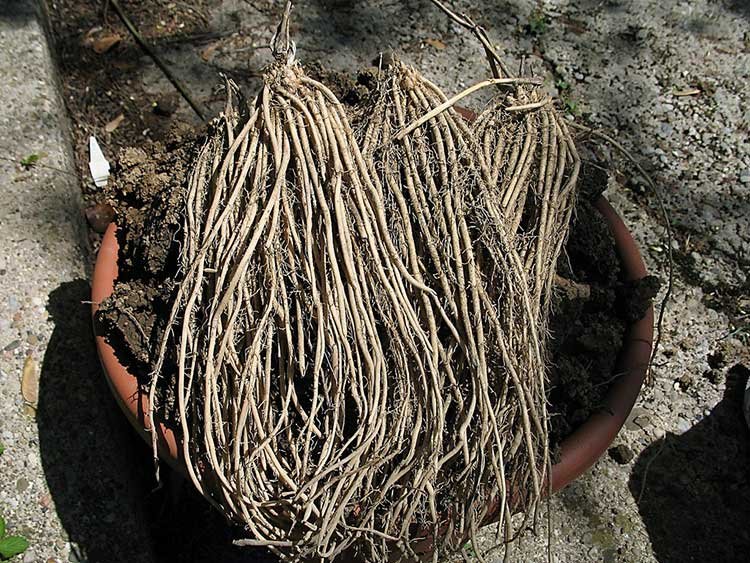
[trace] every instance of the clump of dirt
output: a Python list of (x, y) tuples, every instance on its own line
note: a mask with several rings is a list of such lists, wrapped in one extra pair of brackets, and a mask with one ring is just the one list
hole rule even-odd
[(576, 205), (576, 219), (571, 228), (565, 250), (558, 262), (558, 285), (550, 321), (551, 340), (549, 345), (550, 367), (550, 405), (551, 423), (550, 440), (553, 445), (558, 444), (602, 405), (609, 385), (616, 376), (613, 372), (624, 334), (628, 325), (643, 317), (660, 287), (660, 280), (652, 275), (634, 282), (625, 278), (612, 236), (605, 221), (592, 203), (603, 191), (598, 186), (606, 187), (606, 179), (592, 167), (584, 167), (583, 174), (584, 190)]
[[(85, 2), (78, 0), (57, 0), (44, 2), (54, 54), (60, 71), (64, 101), (72, 122), (72, 133), (76, 164), (81, 179), (89, 179), (88, 160), (88, 137), (95, 134), (108, 158), (113, 153), (143, 139), (169, 139), (173, 115), (167, 115), (171, 100), (171, 109), (186, 103), (177, 97), (170, 99), (148, 92), (144, 86), (143, 72), (152, 62), (143, 52), (108, 2)], [(159, 2), (139, 0), (130, 0), (121, 4), (139, 32), (157, 51), (162, 52), (167, 45), (196, 41), (209, 30), (209, 11), (211, 3), (206, 0), (193, 0), (189, 2)], [(85, 201), (91, 204), (100, 203), (100, 192), (91, 182), (83, 181), (82, 186)], [(104, 37), (117, 40), (113, 45), (105, 49), (99, 48), (97, 41)], [(119, 115), (121, 119), (115, 128), (111, 124)]]
[(630, 323), (634, 322), (640, 319), (658, 292), (661, 285), (660, 279), (654, 276), (647, 276), (646, 278), (634, 281), (626, 281), (618, 288), (617, 301), (619, 308), (618, 312), (623, 319)]
[(112, 296), (101, 304), (96, 320), (123, 364), (142, 377), (143, 384), (148, 381), (153, 351), (163, 332), (163, 327), (170, 310), (170, 302), (177, 265), (184, 186), (188, 169), (200, 144), (200, 133), (184, 125), (177, 125), (172, 129), (169, 141), (165, 143), (149, 141), (138, 147), (125, 148), (120, 151), (112, 171), (112, 179), (105, 191), (104, 198), (114, 209), (119, 248), (118, 263), (118, 275)]
[(181, 218), (183, 188), (189, 165), (197, 149), (197, 133), (186, 125), (172, 127), (169, 141), (165, 143), (149, 141), (139, 147), (123, 149), (118, 156), (114, 173), (115, 180), (108, 191), (107, 198), (115, 210), (117, 223), (123, 227), (118, 231), (123, 269), (120, 277), (136, 277), (163, 278), (168, 275), (168, 264), (176, 249), (173, 239)]
[(326, 68), (319, 62), (313, 62), (305, 65), (305, 70), (308, 76), (324, 84), (345, 104), (355, 106), (368, 99), (378, 82), (378, 69), (374, 67), (363, 69), (355, 76)]

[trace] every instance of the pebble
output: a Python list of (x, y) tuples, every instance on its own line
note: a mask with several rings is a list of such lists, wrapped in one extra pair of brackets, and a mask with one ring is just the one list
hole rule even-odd
[(29, 486), (29, 482), (26, 478), (22, 477), (17, 480), (16, 484), (16, 488), (18, 492), (24, 492)]
[(176, 97), (177, 96), (165, 95), (157, 99), (154, 103), (152, 109), (155, 114), (164, 117), (170, 117), (177, 109), (179, 101)]
[(691, 426), (691, 425), (689, 421), (682, 418), (679, 418), (677, 424), (677, 428), (680, 433), (683, 434), (690, 430)]
[(70, 552), (67, 560), (71, 563), (87, 563), (85, 559), (81, 556), (78, 556), (81, 552), (80, 548), (75, 544), (71, 542), (70, 547)]
[(741, 182), (746, 184), (750, 183), (750, 169), (746, 169), (740, 174), (740, 178), (739, 178)]
[(631, 448), (624, 444), (620, 444), (614, 447), (613, 447), (608, 450), (609, 455), (613, 460), (619, 464), (624, 465), (628, 464), (634, 458), (635, 454)]
[(715, 352), (708, 354), (707, 359), (710, 368), (717, 369), (723, 367), (725, 362), (724, 355), (722, 351), (719, 350)]
[(39, 503), (42, 507), (46, 509), (50, 508), (51, 505), (52, 507), (52, 498), (50, 494), (43, 494), (39, 499)]
[(642, 415), (633, 420), (637, 427), (641, 429), (647, 429), (653, 425), (653, 422), (650, 416), (646, 415)]
[(683, 374), (676, 382), (682, 390), (685, 390), (692, 386), (693, 382), (692, 377), (688, 374)]
[(103, 203), (99, 203), (85, 209), (85, 214), (86, 218), (93, 230), (99, 233), (104, 233), (109, 225), (114, 219), (115, 215), (115, 211), (109, 204)]
[(7, 352), (13, 351), (19, 347), (21, 343), (21, 341), (17, 339), (8, 344), (3, 350)]
[(660, 126), (658, 133), (662, 138), (667, 138), (671, 136), (674, 130), (673, 126), (667, 123), (661, 123)]
[(703, 373), (703, 377), (705, 377), (710, 383), (715, 384), (719, 383), (722, 378), (722, 372), (718, 369), (714, 368), (707, 370)]

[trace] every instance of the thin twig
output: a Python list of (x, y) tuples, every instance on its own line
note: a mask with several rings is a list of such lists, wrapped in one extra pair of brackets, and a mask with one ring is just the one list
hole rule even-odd
[(108, 0), (109, 4), (113, 7), (124, 24), (136, 41), (141, 47), (153, 60), (198, 116), (201, 120), (206, 121), (206, 113), (202, 108), (191, 96), (183, 84), (172, 72), (161, 58), (155, 51), (143, 38), (132, 22), (122, 9), (118, 0)]
[[(467, 96), (485, 87), (498, 84), (525, 84), (542, 85), (541, 79), (529, 78), (495, 78), (488, 79), (473, 85), (452, 97), (430, 111), (397, 133), (394, 137), (395, 140), (400, 140), (417, 128), (431, 119), (445, 111)], [(511, 109), (526, 109), (519, 106)]]
[(466, 14), (458, 14), (449, 8), (445, 3), (440, 0), (431, 0), (433, 4), (443, 11), (451, 19), (456, 23), (473, 33), (480, 42), (485, 50), (485, 54), (492, 70), (494, 78), (508, 77), (512, 76), (504, 62), (491, 43), (484, 29), (476, 23)]
[(652, 464), (656, 459), (662, 452), (665, 447), (667, 442), (668, 436), (666, 433), (659, 448), (651, 457), (646, 464), (642, 477), (641, 485), (638, 496), (636, 500), (636, 504), (640, 506), (643, 495), (645, 491), (646, 484), (649, 471)]
[(141, 337), (142, 341), (144, 345), (148, 345), (149, 340), (145, 332), (140, 323), (132, 312), (127, 308), (122, 308), (122, 310), (128, 317), (137, 329)]

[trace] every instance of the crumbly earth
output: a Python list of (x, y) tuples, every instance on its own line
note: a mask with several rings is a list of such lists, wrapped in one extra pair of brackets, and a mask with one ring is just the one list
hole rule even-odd
[(613, 370), (627, 324), (641, 318), (658, 290), (658, 279), (650, 277), (634, 282), (625, 282), (612, 238), (606, 225), (584, 192), (577, 203), (574, 223), (564, 250), (558, 261), (558, 284), (550, 320), (550, 389), (549, 393), (551, 432), (550, 441), (555, 446), (600, 407), (614, 375)]
[[(617, 450), (550, 501), (552, 528), (548, 537), (544, 511), (540, 516), (538, 533), (523, 536), (511, 558), (518, 561), (545, 561), (547, 537), (553, 538), (553, 561), (745, 561), (750, 543), (750, 446), (739, 404), (750, 364), (748, 336), (750, 233), (746, 226), (750, 205), (749, 106), (750, 48), (748, 3), (736, 0), (655, 1), (591, 0), (494, 0), (480, 4), (455, 1), (482, 23), (515, 64), (523, 58), (560, 97), (572, 120), (610, 131), (653, 174), (676, 233), (670, 243), (664, 239), (664, 219), (656, 196), (615, 150), (582, 137), (612, 172), (607, 195), (633, 232), (650, 270), (665, 280), (664, 258), (671, 247), (675, 264), (673, 295), (662, 326), (662, 344), (653, 366), (654, 385), (645, 390), (615, 444)], [(123, 421), (97, 379), (95, 354), (83, 347), (89, 326), (69, 311), (86, 296), (78, 289), (51, 294), (49, 301), (66, 304), (48, 323), (26, 296), (35, 278), (19, 275), (3, 286), (2, 295), (0, 402), (3, 408), (0, 436), (4, 445), (0, 505), (11, 526), (32, 538), (28, 561), (130, 561), (137, 538), (139, 561), (262, 561), (264, 555), (241, 553), (231, 547), (231, 531), (189, 491), (177, 496), (153, 491), (148, 448), (134, 441), (120, 451), (107, 445), (120, 444), (104, 413), (112, 409), (111, 424)], [(163, 141), (172, 121), (198, 121), (155, 64), (139, 50), (110, 9), (105, 17), (102, 4), (70, 0), (48, 2), (52, 31), (51, 46), (58, 59), (63, 96), (71, 117), (76, 162), (88, 204), (99, 203), (101, 195), (87, 178), (87, 136), (95, 133), (112, 161), (118, 147), (138, 145), (148, 139)], [(382, 49), (400, 52), (448, 92), (455, 92), (487, 75), (477, 44), (424, 0), (352, 2), (311, 1), (296, 13), (294, 29), (299, 56), (345, 72), (368, 64)], [(248, 90), (258, 86), (258, 71), (268, 60), (267, 45), (281, 9), (279, 2), (234, 0), (171, 3), (121, 0), (122, 4), (196, 98), (214, 112), (220, 108), (218, 72), (227, 73)], [(17, 47), (2, 50), (4, 75), (20, 81), (19, 68), (37, 79), (39, 34), (25, 32), (30, 3), (14, 0), (0, 17), (2, 40)], [(40, 236), (28, 240), (17, 223), (3, 220), (0, 232), (21, 249), (1, 264), (9, 272), (48, 266), (51, 241), (60, 241), (60, 230), (34, 230)], [(5, 156), (18, 160), (46, 146), (41, 139), (58, 121), (35, 109), (26, 115), (10, 113)], [(40, 359), (43, 423), (25, 415), (18, 382), (27, 354)], [(17, 209), (32, 209), (53, 192), (14, 178), (41, 175), (10, 163), (2, 171), (6, 183), (18, 188)], [(86, 35), (104, 30), (118, 32), (124, 41), (104, 54), (93, 52)], [(87, 411), (64, 404), (82, 395), (100, 405)], [(15, 101), (14, 82), (0, 86), (1, 94)], [(52, 73), (45, 73), (36, 95), (53, 85)], [(122, 113), (124, 118), (117, 128), (106, 128)], [(31, 110), (39, 103), (34, 96), (25, 96)], [(99, 234), (89, 233), (95, 249)]]
[(178, 262), (180, 213), (183, 206), (182, 196), (188, 167), (195, 154), (200, 134), (189, 127), (173, 127), (168, 142), (148, 141), (140, 147), (128, 147), (121, 150), (112, 173), (112, 179), (105, 189), (105, 200), (114, 210), (114, 220), (119, 226), (117, 233), (119, 247), (118, 276), (113, 295), (102, 303), (95, 320), (101, 334), (106, 334), (121, 361), (135, 373), (143, 376), (146, 385), (152, 362), (152, 354), (163, 333), (163, 327), (171, 310), (170, 296)]

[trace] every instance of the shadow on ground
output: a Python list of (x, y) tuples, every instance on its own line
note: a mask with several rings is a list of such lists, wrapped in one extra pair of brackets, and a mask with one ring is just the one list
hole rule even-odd
[(3, 0), (0, 4), (0, 23), (10, 24), (18, 27), (25, 25), (27, 21), (37, 17), (29, 2), (22, 0)]
[(750, 436), (742, 415), (742, 398), (749, 371), (739, 364), (728, 371), (724, 399), (717, 404), (708, 416), (682, 435), (669, 434), (643, 451), (634, 466), (629, 485), (650, 538), (655, 556), (660, 563), (675, 563), (717, 561), (726, 562), (747, 562), (750, 555)]
[(265, 551), (250, 551), (232, 546), (233, 532), (219, 514), (210, 509), (207, 503), (172, 474), (165, 477), (165, 486), (156, 490), (150, 451), (131, 428), (112, 397), (100, 368), (92, 336), (88, 299), (90, 295), (89, 282), (78, 280), (63, 284), (50, 294), (48, 309), (55, 326), (43, 360), (37, 417), (42, 463), (57, 514), (73, 545), (75, 556), (71, 561), (94, 563), (251, 562), (258, 563), (276, 561)]

